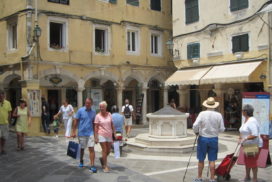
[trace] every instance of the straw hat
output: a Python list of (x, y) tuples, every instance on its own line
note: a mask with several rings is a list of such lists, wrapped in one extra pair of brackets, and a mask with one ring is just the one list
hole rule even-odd
[(218, 107), (219, 106), (219, 102), (215, 102), (215, 99), (213, 97), (209, 97), (208, 99), (204, 101), (202, 105), (206, 107), (206, 108), (210, 108), (214, 109)]

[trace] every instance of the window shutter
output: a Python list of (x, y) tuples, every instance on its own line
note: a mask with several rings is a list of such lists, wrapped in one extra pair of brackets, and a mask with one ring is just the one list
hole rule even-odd
[(127, 4), (129, 4), (135, 6), (139, 6), (139, 0), (127, 0)]
[(186, 10), (185, 8), (186, 16), (186, 24), (198, 21), (199, 19), (199, 13), (198, 4), (198, 0), (186, 0), (185, 3)]
[(239, 0), (240, 4), (239, 5), (239, 9), (249, 8), (248, 7), (248, 0)]
[(230, 0), (230, 7), (231, 11), (235, 11), (238, 10), (238, 0)]
[(237, 37), (232, 37), (232, 51), (233, 53), (238, 52), (240, 51), (239, 40), (239, 38)]
[(241, 37), (241, 41), (240, 39), (241, 43), (241, 51), (245, 52), (249, 50), (249, 40), (248, 42), (249, 38), (248, 34), (243, 35)]
[(117, 3), (117, 0), (109, 0), (110, 3), (115, 4)]
[(192, 45), (187, 45), (187, 57), (188, 61), (190, 59), (192, 59)]
[(193, 45), (192, 56), (192, 58), (199, 58), (200, 56), (200, 45), (201, 44), (197, 43)]

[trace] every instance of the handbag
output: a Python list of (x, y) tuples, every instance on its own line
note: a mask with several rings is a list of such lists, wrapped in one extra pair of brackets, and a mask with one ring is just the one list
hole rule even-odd
[[(15, 126), (17, 122), (17, 117), (13, 117), (12, 116), (11, 121), (12, 126)], [(17, 106), (15, 110), (17, 116), (18, 113), (18, 109)]]
[(259, 150), (258, 144), (245, 144), (247, 145), (243, 145), (243, 150), (245, 155), (248, 156), (256, 156), (254, 155), (258, 154)]
[(69, 156), (73, 158), (74, 159), (79, 159), (80, 157), (80, 153), (81, 145), (73, 141), (69, 141), (69, 142), (67, 150), (67, 156)]

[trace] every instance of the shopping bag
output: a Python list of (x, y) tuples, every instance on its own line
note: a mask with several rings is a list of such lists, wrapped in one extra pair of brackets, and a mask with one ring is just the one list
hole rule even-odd
[(80, 151), (81, 147), (80, 144), (77, 143), (73, 141), (69, 141), (68, 147), (67, 150), (67, 155), (75, 159), (79, 159), (80, 157)]
[(115, 158), (120, 158), (120, 141), (114, 141), (113, 146), (114, 144), (114, 154)]

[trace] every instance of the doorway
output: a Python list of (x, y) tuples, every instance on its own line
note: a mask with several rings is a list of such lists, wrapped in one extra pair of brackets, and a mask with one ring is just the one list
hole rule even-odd
[(50, 121), (53, 121), (53, 116), (59, 111), (60, 105), (60, 91), (58, 90), (48, 90), (48, 99), (49, 109), (50, 117)]

